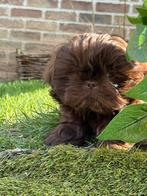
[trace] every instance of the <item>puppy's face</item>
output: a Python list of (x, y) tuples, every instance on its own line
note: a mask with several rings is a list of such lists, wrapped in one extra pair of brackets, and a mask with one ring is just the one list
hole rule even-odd
[(91, 70), (84, 68), (86, 69), (75, 71), (77, 72), (72, 72), (67, 76), (66, 81), (64, 84), (64, 93), (62, 99), (64, 104), (69, 106), (75, 109), (76, 110), (91, 110), (100, 113), (104, 113), (109, 112), (114, 110), (118, 110), (123, 106), (125, 102), (123, 100), (120, 96), (118, 90), (117, 90), (109, 79), (107, 75), (104, 71), (96, 69)]
[(133, 70), (133, 64), (127, 62), (125, 56), (126, 43), (120, 38), (118, 38), (118, 41), (114, 41), (111, 36), (107, 35), (86, 34), (77, 36), (72, 39), (69, 44), (65, 45), (58, 50), (56, 56), (54, 63), (54, 71), (52, 77), (51, 83), (53, 88), (53, 93), (52, 93), (57, 100), (64, 105), (70, 106), (72, 108), (77, 111), (93, 111), (98, 113), (103, 114), (120, 110), (126, 103), (126, 100), (122, 98), (121, 93), (124, 87), (129, 86), (129, 73), (132, 68)]

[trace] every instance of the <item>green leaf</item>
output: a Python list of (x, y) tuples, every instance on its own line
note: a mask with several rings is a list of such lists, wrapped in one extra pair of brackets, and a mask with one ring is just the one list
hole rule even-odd
[(142, 17), (142, 23), (143, 25), (147, 25), (147, 16), (143, 16), (145, 17)]
[(126, 142), (133, 143), (137, 143), (145, 139), (147, 139), (147, 104), (142, 104), (138, 105), (131, 105), (129, 106), (117, 115), (108, 125), (105, 129), (98, 137), (98, 139), (103, 140), (120, 140)]
[(131, 24), (141, 24), (142, 22), (142, 18), (140, 17), (135, 17), (127, 16), (128, 19)]
[(147, 33), (147, 27), (145, 27), (139, 36), (138, 43), (139, 48), (142, 47), (145, 42)]
[(147, 0), (144, 0), (143, 7), (146, 8), (147, 8)]
[(146, 8), (147, 8), (147, 0), (144, 0), (143, 7)]
[(125, 93), (126, 96), (132, 98), (142, 100), (146, 102), (147, 102), (147, 77), (145, 77), (143, 81), (136, 86), (132, 88), (129, 92)]
[(128, 44), (127, 50), (127, 54), (129, 57), (129, 59), (136, 61), (143, 62), (147, 62), (147, 26), (143, 25), (140, 25), (140, 24), (136, 26), (136, 31), (132, 34)]
[(147, 8), (142, 7), (138, 7), (136, 8), (140, 15), (140, 16), (145, 17), (143, 16), (147, 16)]

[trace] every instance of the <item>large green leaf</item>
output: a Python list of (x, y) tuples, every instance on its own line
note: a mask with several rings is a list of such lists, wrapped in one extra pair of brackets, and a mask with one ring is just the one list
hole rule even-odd
[(98, 139), (103, 140), (120, 140), (126, 142), (132, 143), (136, 143), (141, 141), (145, 139), (147, 139), (147, 104), (142, 104), (138, 105), (131, 105), (129, 106), (121, 112), (115, 117), (114, 118), (105, 129), (98, 137)]
[(143, 81), (136, 86), (132, 88), (129, 92), (125, 93), (126, 96), (129, 97), (136, 99), (142, 100), (146, 102), (147, 102), (147, 77), (145, 77)]
[(139, 24), (147, 25), (147, 1), (145, 0), (143, 5), (141, 8), (141, 6), (136, 8), (136, 9), (138, 12), (139, 13), (137, 17), (127, 16), (128, 19), (131, 24), (136, 24), (134, 25)]
[(143, 16), (147, 16), (147, 8), (143, 7), (138, 7), (136, 8), (140, 15), (140, 16), (145, 17)]
[(144, 17), (138, 16), (136, 17), (128, 16), (127, 17), (130, 23), (135, 25), (140, 24), (147, 25), (147, 16), (142, 16)]
[(129, 41), (129, 43), (127, 49), (127, 55), (129, 58), (129, 60), (137, 61), (142, 62), (147, 62), (147, 27), (146, 25), (142, 25), (140, 24), (136, 26), (136, 30), (132, 35)]
[(142, 22), (142, 18), (138, 16), (139, 17), (135, 17), (127, 16), (128, 19), (130, 23), (137, 25), (135, 24), (141, 24)]

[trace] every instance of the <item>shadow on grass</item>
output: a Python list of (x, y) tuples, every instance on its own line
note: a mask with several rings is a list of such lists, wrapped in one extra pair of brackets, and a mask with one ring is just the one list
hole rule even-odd
[(31, 81), (20, 81), (10, 82), (4, 83), (0, 83), (0, 97), (11, 96), (16, 96), (20, 94), (25, 93), (32, 92), (36, 90), (43, 89), (46, 87), (48, 87), (41, 81), (37, 80), (33, 80)]
[(47, 147), (44, 144), (44, 140), (49, 131), (50, 131), (57, 125), (59, 117), (59, 113), (57, 110), (53, 110), (55, 111), (45, 113), (43, 112), (38, 113), (36, 112), (33, 117), (28, 117), (25, 113), (23, 117), (24, 118), (18, 119), (16, 123), (8, 127), (9, 126), (4, 126), (0, 127), (1, 136), (0, 137), (0, 151), (3, 151), (9, 149), (19, 148), (36, 149), (43, 149)]

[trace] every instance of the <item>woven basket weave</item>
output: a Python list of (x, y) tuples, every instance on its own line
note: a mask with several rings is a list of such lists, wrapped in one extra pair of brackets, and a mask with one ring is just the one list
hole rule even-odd
[(50, 54), (38, 54), (40, 53), (34, 54), (23, 54), (19, 52), (16, 52), (17, 66), (17, 70), (19, 77), (19, 79), (24, 80), (38, 79), (42, 79), (43, 75), (43, 73), (45, 66), (49, 63), (51, 56)]

